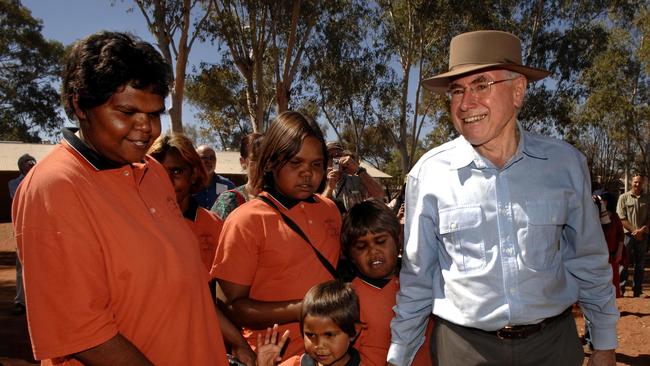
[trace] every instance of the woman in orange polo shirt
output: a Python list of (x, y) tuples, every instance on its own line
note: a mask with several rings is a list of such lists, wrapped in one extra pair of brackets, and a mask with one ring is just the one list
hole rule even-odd
[(300, 113), (289, 111), (278, 116), (271, 125), (264, 139), (253, 187), (261, 191), (260, 196), (269, 200), (277, 209), (258, 198), (245, 203), (227, 217), (220, 238), (211, 274), (216, 278), (226, 297), (226, 312), (231, 320), (244, 328), (244, 335), (252, 347), (256, 346), (257, 334), (276, 323), (280, 324), (280, 334), (289, 329), (291, 335), (284, 358), (305, 352), (299, 326), (301, 302), (303, 297), (312, 286), (333, 279), (332, 275), (318, 258), (308, 242), (287, 225), (280, 212), (288, 217), (301, 229), (312, 244), (330, 264), (336, 265), (340, 250), (339, 238), (341, 225), (340, 215), (333, 201), (315, 194), (324, 183), (324, 176), (327, 159), (327, 152), (322, 133), (315, 122)]
[[(170, 179), (175, 190), (177, 202), (185, 218), (185, 222), (189, 225), (198, 240), (200, 254), (207, 271), (211, 268), (215, 253), (217, 243), (223, 224), (221, 220), (213, 213), (200, 206), (191, 195), (204, 188), (208, 181), (208, 175), (198, 154), (191, 140), (183, 134), (170, 134), (159, 137), (149, 150), (149, 154), (161, 163), (168, 173)], [(255, 365), (255, 354), (232, 323), (217, 309), (221, 329), (234, 357), (248, 365)], [(212, 298), (215, 299), (215, 290), (216, 282), (213, 278), (209, 283)]]
[(99, 32), (79, 41), (72, 46), (66, 57), (62, 83), (62, 94), (67, 114), (79, 123), (80, 131), (63, 130), (64, 140), (26, 176), (14, 198), (13, 211), (14, 227), (24, 269), (28, 321), (34, 356), (44, 364), (69, 365), (93, 364), (114, 365), (227, 365), (227, 359), (218, 320), (206, 283), (209, 278), (200, 260), (195, 236), (184, 221), (165, 168), (145, 153), (161, 132), (160, 114), (164, 113), (170, 75), (168, 65), (153, 46), (127, 34), (112, 32)]

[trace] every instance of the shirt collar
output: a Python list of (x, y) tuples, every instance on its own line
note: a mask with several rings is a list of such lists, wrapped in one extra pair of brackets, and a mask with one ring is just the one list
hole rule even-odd
[(519, 132), (520, 131), (521, 141), (520, 145), (523, 153), (533, 158), (541, 159), (546, 160), (548, 159), (547, 153), (541, 148), (540, 144), (536, 142), (533, 138), (532, 134), (524, 130), (518, 123)]
[(392, 277), (388, 278), (382, 278), (378, 279), (369, 277), (362, 273), (357, 269), (356, 270), (356, 274), (359, 278), (361, 280), (371, 286), (378, 289), (383, 289), (392, 279)]
[(275, 187), (265, 186), (264, 191), (276, 201), (282, 205), (285, 209), (289, 210), (301, 202), (316, 203), (316, 201), (313, 195), (303, 200), (299, 200), (287, 197), (283, 195), (274, 188)]
[(108, 159), (89, 147), (86, 143), (77, 137), (75, 133), (79, 129), (75, 128), (63, 128), (63, 134), (64, 140), (96, 170), (98, 171), (118, 168), (129, 164), (123, 164), (112, 161)]
[[(462, 136), (456, 139), (455, 148), (459, 150), (452, 155), (450, 163), (451, 168), (456, 170), (467, 166), (473, 162), (477, 169), (484, 169), (492, 165), (484, 159), (464, 137)], [(530, 157), (540, 159), (547, 159), (547, 155), (540, 147), (532, 137), (530, 133), (525, 130), (518, 122), (517, 127), (519, 131), (520, 140), (515, 154), (504, 167), (505, 168), (511, 165), (522, 158), (524, 154)]]

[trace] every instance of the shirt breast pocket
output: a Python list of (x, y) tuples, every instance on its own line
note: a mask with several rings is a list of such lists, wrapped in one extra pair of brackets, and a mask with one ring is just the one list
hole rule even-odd
[(439, 213), (439, 230), (447, 252), (460, 272), (470, 272), (485, 268), (486, 262), (484, 236), (482, 231), (483, 213), (480, 206), (468, 206), (441, 210)]
[(521, 238), (518, 242), (522, 261), (526, 267), (536, 270), (546, 270), (557, 265), (559, 259), (560, 241), (563, 228), (567, 220), (567, 206), (565, 201), (559, 200), (542, 201), (526, 202), (526, 213), (528, 220), (525, 238)]

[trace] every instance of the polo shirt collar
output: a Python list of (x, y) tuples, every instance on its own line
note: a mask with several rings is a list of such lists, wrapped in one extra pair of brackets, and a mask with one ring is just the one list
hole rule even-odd
[(302, 202), (313, 203), (317, 203), (313, 195), (303, 200), (299, 200), (287, 197), (283, 195), (274, 188), (275, 187), (265, 186), (264, 191), (271, 197), (285, 208), (289, 210), (298, 204)]
[(119, 168), (129, 164), (118, 163), (108, 159), (89, 147), (85, 142), (80, 139), (74, 134), (79, 130), (76, 128), (63, 128), (63, 134), (64, 140), (96, 170), (99, 171)]
[[(455, 148), (458, 149), (457, 153), (453, 154), (450, 160), (450, 165), (452, 169), (459, 169), (467, 166), (473, 163), (477, 169), (484, 169), (492, 166), (492, 164), (486, 161), (462, 135), (455, 140)], [(548, 159), (547, 155), (526, 130), (518, 123), (517, 124), (520, 138), (516, 153), (503, 168), (504, 169), (521, 159), (523, 154), (536, 159)]]
[(197, 201), (191, 196), (190, 195), (188, 208), (184, 213), (183, 211), (183, 216), (187, 219), (192, 221), (195, 222), (197, 218), (197, 212), (199, 208), (199, 205)]
[(391, 278), (383, 278), (377, 279), (369, 277), (362, 273), (357, 269), (356, 274), (360, 279), (369, 285), (375, 288), (379, 289), (383, 289), (391, 280)]

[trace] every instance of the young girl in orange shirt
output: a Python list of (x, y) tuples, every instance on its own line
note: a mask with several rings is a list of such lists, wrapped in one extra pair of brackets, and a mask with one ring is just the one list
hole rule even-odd
[[(211, 274), (217, 278), (226, 306), (224, 310), (235, 323), (243, 328), (243, 333), (252, 347), (256, 346), (257, 334), (276, 323), (280, 323), (279, 332), (290, 330), (292, 335), (285, 353), (285, 357), (301, 354), (304, 350), (299, 328), (301, 301), (311, 286), (333, 279), (333, 274), (326, 268), (325, 262), (334, 267), (339, 258), (341, 217), (333, 201), (315, 194), (323, 187), (327, 155), (326, 145), (319, 127), (314, 121), (297, 112), (289, 111), (279, 115), (270, 126), (263, 141), (253, 187), (261, 192), (258, 198), (245, 203), (227, 217), (220, 238)], [(322, 260), (317, 257), (316, 250), (322, 255)], [(292, 229), (288, 221), (296, 224)]]

